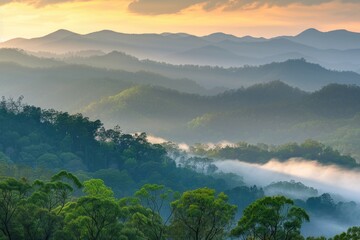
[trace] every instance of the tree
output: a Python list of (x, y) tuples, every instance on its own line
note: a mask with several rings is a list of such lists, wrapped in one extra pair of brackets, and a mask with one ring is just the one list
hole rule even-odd
[(227, 229), (235, 215), (237, 207), (228, 203), (228, 198), (223, 192), (215, 196), (215, 190), (207, 188), (202, 188), (196, 190), (184, 192), (181, 198), (171, 203), (174, 213), (171, 222), (171, 230), (173, 239), (205, 240), (218, 239), (224, 239), (227, 233)]
[(137, 198), (131, 197), (121, 198), (119, 203), (120, 207), (121, 215), (121, 222), (123, 223), (124, 227), (121, 232), (125, 236), (129, 239), (143, 240), (151, 240), (164, 239), (164, 233), (161, 237), (159, 234), (163, 227), (163, 221), (160, 215), (153, 212), (148, 208), (145, 207), (140, 204), (140, 200)]
[(95, 179), (84, 182), (84, 193), (88, 195), (79, 198), (77, 201), (67, 205), (65, 209), (65, 227), (62, 235), (67, 237), (65, 239), (77, 239), (100, 240), (104, 240), (119, 239), (122, 227), (119, 220), (120, 218), (120, 210), (118, 202), (115, 200), (113, 191), (105, 185), (102, 180)]
[(84, 182), (84, 193), (88, 196), (99, 198), (115, 199), (114, 198), (114, 194), (111, 188), (107, 187), (102, 179), (91, 179), (89, 180)]
[[(167, 188), (163, 185), (151, 184), (146, 184), (139, 190), (135, 194), (136, 197), (139, 198), (143, 206), (150, 210), (149, 218), (148, 218), (147, 222), (141, 221), (142, 224), (146, 223), (146, 225), (150, 226), (150, 231), (151, 235), (150, 239), (158, 240), (165, 239), (165, 234), (167, 227), (167, 225), (173, 213), (172, 209), (171, 211), (163, 214), (168, 216), (163, 219), (161, 217), (162, 212), (164, 212), (164, 206), (170, 199), (174, 194), (172, 190)], [(140, 221), (143, 218), (139, 218)]]
[(243, 239), (262, 240), (287, 240), (302, 239), (300, 232), (301, 225), (305, 221), (309, 221), (309, 217), (303, 209), (293, 206), (294, 202), (290, 199), (280, 196), (273, 197), (266, 197), (259, 199), (248, 206), (244, 211), (243, 215), (239, 221), (237, 226), (231, 231), (231, 236), (240, 237)]
[(327, 240), (327, 238), (323, 236), (319, 237), (307, 237), (306, 240)]
[(66, 171), (62, 171), (52, 177), (51, 181), (47, 182), (36, 180), (33, 184), (32, 189), (33, 191), (30, 197), (23, 201), (19, 209), (20, 209), (17, 220), (22, 227), (24, 232), (24, 239), (33, 240), (50, 240), (60, 228), (63, 221), (63, 217), (61, 214), (65, 206), (70, 199), (74, 190), (74, 187), (81, 189), (82, 185), (78, 179), (72, 174)]
[(360, 239), (360, 227), (352, 227), (348, 229), (347, 232), (345, 232), (339, 235), (337, 235), (332, 239), (335, 240), (356, 240)]
[(15, 222), (16, 218), (19, 213), (19, 207), (21, 206), (21, 202), (26, 198), (29, 191), (31, 187), (24, 179), (20, 180), (17, 180), (13, 178), (7, 178), (7, 179), (0, 181), (0, 230), (5, 237), (10, 240), (17, 238), (18, 234), (17, 224)]

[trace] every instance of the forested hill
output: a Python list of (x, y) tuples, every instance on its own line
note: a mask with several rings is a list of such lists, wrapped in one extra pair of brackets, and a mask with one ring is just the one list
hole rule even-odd
[(314, 93), (308, 93), (289, 86), (279, 81), (255, 85), (251, 87), (228, 91), (220, 95), (209, 97), (187, 94), (162, 88), (142, 86), (128, 89), (113, 96), (104, 98), (91, 104), (87, 108), (83, 109), (83, 113), (94, 118), (99, 118), (108, 124), (113, 124), (121, 123), (123, 127), (129, 131), (145, 131), (161, 136), (180, 141), (195, 142), (211, 141), (215, 142), (223, 140), (261, 142), (276, 144), (291, 141), (303, 141), (308, 138), (324, 138), (338, 129), (347, 126), (356, 127), (356, 120), (360, 111), (360, 88), (352, 85), (331, 84)]
[(105, 130), (99, 120), (91, 121), (80, 114), (72, 115), (65, 112), (59, 112), (52, 110), (44, 110), (33, 106), (23, 105), (20, 101), (4, 100), (0, 101), (0, 146), (1, 164), (5, 164), (0, 169), (2, 175), (17, 174), (12, 166), (27, 166), (38, 169), (46, 169), (50, 171), (65, 169), (73, 171), (88, 171), (90, 176), (96, 176), (105, 180), (110, 186), (114, 186), (114, 190), (118, 194), (132, 193), (139, 186), (148, 182), (165, 184), (172, 188), (180, 191), (191, 188), (204, 186), (213, 187), (217, 189), (227, 188), (225, 181), (202, 175), (188, 169), (178, 169), (174, 160), (168, 157), (165, 148), (160, 145), (149, 144), (145, 133), (133, 135), (122, 133), (119, 128)]

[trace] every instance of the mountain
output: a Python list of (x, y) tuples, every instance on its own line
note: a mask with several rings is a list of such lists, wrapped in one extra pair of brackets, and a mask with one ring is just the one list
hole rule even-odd
[[(325, 69), (319, 65), (307, 62), (301, 59), (274, 63), (257, 66), (251, 66), (232, 68), (213, 67), (207, 66), (177, 65), (167, 64), (149, 60), (141, 60), (123, 53), (117, 52), (113, 52), (106, 55), (100, 56), (94, 56), (87, 58), (76, 57), (64, 59), (65, 62), (72, 63), (83, 64), (98, 67), (116, 69), (123, 69), (129, 71), (139, 71), (141, 70), (154, 72), (172, 78), (186, 78), (194, 80), (200, 85), (207, 88), (223, 87), (228, 88), (237, 88), (270, 81), (279, 80), (291, 85), (302, 89), (311, 91), (322, 87), (330, 83), (360, 84), (360, 74), (353, 72), (342, 72)], [(229, 53), (217, 48), (213, 48), (214, 52), (209, 51), (208, 55), (215, 57), (216, 52), (225, 53)]]
[(293, 37), (285, 37), (292, 41), (310, 46), (321, 49), (338, 49), (342, 50), (355, 49), (360, 49), (360, 33), (351, 32), (346, 30), (337, 30), (326, 32), (322, 32), (318, 30), (312, 28), (306, 30), (299, 34)]
[[(227, 68), (206, 66), (186, 65), (174, 65), (148, 60), (139, 60), (138, 58), (119, 52), (112, 52), (108, 54), (98, 55), (87, 57), (86, 55), (80, 56), (65, 56), (56, 59), (50, 58), (37, 57), (23, 51), (12, 49), (0, 49), (0, 62), (12, 62), (19, 65), (19, 72), (27, 72), (21, 66), (29, 67), (29, 79), (35, 78), (33, 75), (36, 70), (43, 80), (52, 75), (45, 75), (45, 72), (56, 72), (55, 77), (61, 77), (61, 73), (55, 68), (62, 67), (64, 68), (72, 66), (72, 71), (76, 71), (75, 75), (64, 73), (64, 78), (68, 78), (73, 79), (78, 78), (83, 79), (87, 78), (92, 79), (96, 78), (101, 79), (107, 78), (114, 79), (121, 79), (130, 78), (126, 80), (136, 79), (137, 84), (148, 84), (165, 87), (183, 92), (211, 95), (217, 94), (226, 89), (234, 89), (259, 83), (269, 82), (276, 80), (280, 80), (290, 85), (309, 91), (317, 90), (326, 85), (331, 83), (352, 84), (360, 85), (360, 74), (353, 72), (342, 72), (325, 69), (319, 65), (307, 62), (302, 59), (294, 60), (290, 60), (257, 66), (235, 67)], [(11, 78), (17, 74), (15, 69), (13, 72), (6, 71), (1, 75), (5, 78)], [(213, 56), (215, 57), (217, 50), (222, 51), (221, 49), (214, 48)], [(34, 67), (39, 68), (53, 68), (51, 69), (41, 69), (33, 70)], [(25, 73), (20, 78), (27, 79)], [(87, 72), (81, 72), (85, 69), (91, 69)], [(16, 68), (16, 66), (12, 66), (10, 69)]]
[[(220, 42), (225, 40), (236, 41), (240, 41), (240, 38), (237, 37), (233, 35), (229, 34), (221, 33), (222, 32), (218, 32), (216, 33), (215, 33), (202, 37), (204, 40), (215, 43)], [(251, 39), (248, 40), (251, 41)]]
[[(143, 86), (132, 87), (121, 92), (113, 96), (106, 97), (97, 102), (94, 102), (83, 109), (83, 113), (96, 119), (99, 118), (103, 119), (107, 124), (122, 123), (122, 128), (135, 132), (146, 130), (155, 134), (159, 134), (168, 137), (170, 133), (173, 137), (178, 134), (183, 137), (187, 134), (196, 129), (188, 128), (197, 117), (206, 116), (215, 117), (222, 112), (230, 112), (240, 108), (254, 107), (259, 105), (282, 102), (284, 101), (289, 102), (289, 99), (285, 99), (278, 93), (285, 89), (288, 90), (292, 88), (279, 82), (275, 82), (264, 85), (259, 85), (246, 89), (242, 89), (232, 92), (227, 92), (221, 95), (210, 97), (204, 97), (192, 94), (187, 94), (176, 91), (163, 88)], [(302, 98), (303, 94), (300, 90), (294, 90), (297, 94), (292, 93), (290, 97), (292, 99)], [(193, 135), (187, 139), (193, 139)]]
[(306, 53), (316, 51), (316, 49), (308, 46), (293, 42), (287, 39), (271, 39), (267, 40), (252, 42), (244, 42), (240, 43), (228, 40), (223, 41), (219, 42), (217, 46), (220, 46), (226, 49), (235, 53), (241, 53), (242, 55), (255, 57), (258, 58), (271, 57), (269, 56), (275, 55), (282, 54), (290, 52), (295, 52)]
[(19, 48), (33, 52), (42, 51), (63, 54), (67, 52), (92, 51), (101, 51), (107, 53), (114, 51), (124, 52), (142, 59), (149, 59), (176, 64), (190, 64), (220, 66), (226, 67), (230, 66), (257, 65), (270, 63), (274, 61), (284, 61), (289, 59), (285, 56), (301, 56), (310, 61), (332, 69), (343, 70), (357, 70), (360, 65), (360, 56), (359, 33), (354, 33), (343, 30), (338, 30), (330, 32), (321, 32), (314, 29), (310, 29), (296, 36), (281, 36), (270, 39), (256, 38), (250, 36), (240, 37), (223, 33), (216, 33), (201, 37), (183, 33), (141, 34), (132, 34), (120, 33), (108, 30), (104, 30), (87, 34), (79, 34), (64, 30), (60, 30), (42, 37), (30, 39), (14, 39), (0, 44), (0, 48)]
[(58, 53), (75, 52), (85, 50), (101, 50), (107, 52), (115, 50), (122, 51), (140, 57), (158, 57), (178, 51), (183, 51), (191, 48), (203, 46), (207, 44), (207, 42), (198, 37), (190, 35), (186, 35), (179, 38), (158, 34), (132, 34), (118, 33), (113, 31), (107, 30), (100, 31), (82, 35), (63, 30), (60, 30), (45, 36), (31, 39), (18, 39), (10, 40), (1, 44), (0, 47), (5, 48), (3, 47), (19, 48), (30, 51), (46, 51)]
[(109, 125), (120, 124), (123, 129), (136, 132), (144, 131), (178, 141), (197, 142), (211, 141), (216, 142), (226, 139), (230, 141), (237, 141), (241, 140), (253, 142), (262, 142), (274, 144), (292, 141), (302, 141), (309, 138), (328, 140), (330, 136), (345, 126), (354, 129), (359, 129), (352, 122), (360, 112), (360, 87), (356, 86), (342, 85), (337, 84), (329, 85), (316, 92), (310, 93), (291, 87), (279, 81), (263, 84), (259, 84), (246, 88), (232, 90), (216, 96), (200, 96), (192, 94), (187, 94), (162, 88), (141, 86), (128, 89), (117, 94), (94, 102), (82, 110), (84, 114), (95, 119), (100, 118)]
[(64, 64), (60, 66), (35, 68), (26, 67), (15, 63), (0, 62), (0, 70), (1, 74), (0, 83), (2, 87), (0, 90), (0, 96), (15, 97), (22, 95), (25, 97), (26, 102), (48, 108), (56, 108), (68, 111), (73, 111), (86, 105), (90, 102), (106, 96), (115, 94), (129, 87), (142, 84), (149, 85), (161, 86), (186, 92), (197, 93), (207, 92), (201, 87), (191, 80), (181, 79), (171, 79), (157, 74), (146, 72), (138, 72), (134, 73), (118, 70), (109, 70), (91, 67), (83, 65), (72, 65)]
[(55, 59), (49, 58), (44, 58), (36, 57), (22, 50), (10, 49), (3, 48), (1, 49), (0, 50), (0, 62), (11, 62), (19, 64), (23, 66), (30, 67), (53, 67), (66, 65), (66, 63), (60, 61)]

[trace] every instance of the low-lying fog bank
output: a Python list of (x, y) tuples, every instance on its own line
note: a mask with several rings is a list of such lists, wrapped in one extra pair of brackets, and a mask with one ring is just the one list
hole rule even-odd
[[(358, 187), (360, 182), (360, 170), (346, 170), (333, 165), (328, 166), (324, 166), (315, 161), (311, 161), (299, 158), (292, 158), (285, 162), (280, 162), (274, 159), (263, 165), (247, 163), (236, 160), (223, 160), (214, 162), (220, 171), (227, 173), (234, 173), (242, 176), (247, 184), (255, 184), (264, 187), (274, 182), (295, 180), (304, 183), (305, 185), (313, 187), (319, 190), (319, 194), (326, 193), (330, 193), (339, 201), (353, 201), (360, 202), (360, 188)], [(310, 223), (305, 223), (302, 230), (304, 235), (308, 236), (311, 235), (331, 237), (344, 231), (349, 227), (360, 224), (360, 220), (357, 222), (351, 222), (343, 223), (334, 219), (326, 218), (312, 215)]]
[(360, 202), (360, 189), (358, 184), (360, 183), (360, 171), (356, 170), (346, 170), (333, 165), (325, 166), (313, 161), (306, 160), (299, 158), (292, 158), (285, 162), (280, 162), (274, 159), (263, 165), (247, 163), (236, 160), (228, 160), (218, 161), (214, 163), (219, 169), (221, 171), (228, 173), (234, 173), (242, 176), (245, 182), (262, 186), (265, 186), (273, 182), (294, 180), (296, 181), (300, 181), (306, 185), (316, 188), (321, 192), (326, 192), (343, 196), (345, 199)]

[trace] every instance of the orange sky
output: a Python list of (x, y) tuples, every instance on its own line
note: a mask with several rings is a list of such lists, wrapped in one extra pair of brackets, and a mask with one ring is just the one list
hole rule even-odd
[[(273, 0), (284, 4), (269, 4), (272, 0), (257, 0), (258, 6), (254, 4), (238, 7), (223, 5), (209, 9), (204, 9), (207, 2), (226, 2), (226, 0), (187, 0), (190, 2), (199, 4), (190, 4), (172, 13), (160, 14), (146, 12), (148, 8), (158, 9), (159, 2), (164, 1), (169, 5), (162, 10), (170, 12), (172, 0), (57, 0), (0, 0), (0, 42), (15, 37), (23, 37), (27, 38), (41, 36), (61, 28), (80, 33), (87, 33), (104, 29), (110, 29), (120, 32), (137, 33), (185, 32), (197, 35), (204, 35), (214, 32), (225, 32), (239, 36), (248, 35), (269, 37), (277, 35), (293, 35), (311, 27), (326, 31), (340, 28), (360, 32), (360, 0), (305, 0), (309, 5), (299, 4), (300, 0)], [(139, 1), (138, 6), (143, 8), (137, 12), (128, 7), (130, 3)], [(232, 2), (240, 3), (244, 0), (232, 0)]]

